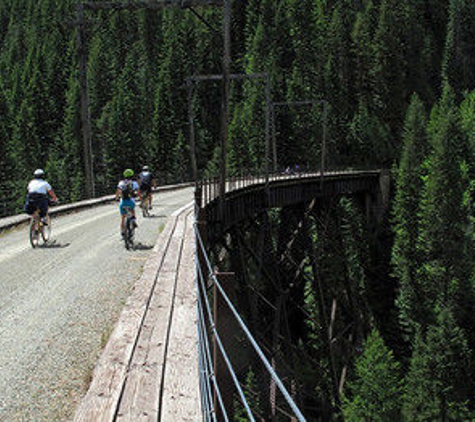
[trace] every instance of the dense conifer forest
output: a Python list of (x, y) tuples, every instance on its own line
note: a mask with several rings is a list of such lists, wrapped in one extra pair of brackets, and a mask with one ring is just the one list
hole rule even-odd
[[(352, 361), (343, 395), (336, 394), (331, 379), (307, 375), (307, 387), (332, 408), (331, 413), (352, 421), (372, 420), (450, 421), (475, 420), (475, 280), (473, 199), (475, 194), (475, 3), (471, 0), (234, 0), (232, 28), (232, 73), (270, 73), (273, 101), (325, 100), (328, 105), (328, 167), (390, 168), (396, 185), (388, 230), (394, 240), (390, 258), (391, 264), (378, 289), (368, 283), (365, 242), (357, 240), (362, 226), (351, 202), (341, 201), (336, 218), (328, 223), (346, 254), (338, 256), (345, 271), (331, 271), (331, 275), (353, 281), (365, 306), (364, 316), (369, 334)], [(145, 164), (157, 171), (160, 184), (191, 180), (188, 138), (188, 108), (185, 78), (222, 72), (222, 12), (216, 8), (199, 9), (199, 15), (178, 8), (154, 12), (103, 11), (86, 13), (86, 38), (95, 181), (98, 194), (111, 193), (124, 168), (138, 169)], [(27, 182), (36, 168), (43, 168), (63, 203), (85, 198), (76, 34), (76, 0), (0, 0), (0, 214), (21, 212)], [(247, 80), (232, 82), (228, 169), (229, 174), (262, 170), (264, 165), (265, 93), (263, 81)], [(319, 168), (323, 121), (322, 107), (304, 108), (291, 107), (276, 111), (277, 153), (279, 169), (298, 164), (305, 169)], [(193, 108), (195, 112), (199, 175), (216, 175), (219, 160), (220, 84), (209, 82), (196, 84)], [(317, 327), (308, 319), (305, 352), (317, 357), (324, 354)], [(309, 285), (305, 310), (318, 319), (317, 298)], [(321, 268), (338, 267), (332, 254), (320, 253)], [(327, 252), (326, 238), (315, 235), (315, 249)]]

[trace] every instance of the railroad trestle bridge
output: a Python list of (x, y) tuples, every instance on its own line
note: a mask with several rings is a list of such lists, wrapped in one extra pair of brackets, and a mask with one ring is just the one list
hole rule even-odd
[[(387, 212), (390, 184), (389, 172), (378, 170), (231, 178), (223, 189), (218, 180), (208, 180), (196, 184), (195, 204), (179, 211), (168, 222), (97, 365), (89, 391), (76, 412), (75, 421), (150, 420), (233, 420), (237, 414), (245, 420), (303, 420), (330, 417), (343, 391), (349, 361), (359, 348), (368, 329), (369, 313), (360, 276), (364, 268), (349, 270), (347, 260), (330, 270), (319, 264), (331, 254), (346, 255), (339, 248), (353, 236), (356, 242), (363, 242), (361, 234), (350, 221), (361, 218), (371, 242), (377, 244), (379, 229)], [(354, 205), (341, 207), (341, 199), (350, 197)], [(335, 235), (334, 229), (339, 223), (344, 229), (344, 234)], [(345, 272), (341, 282), (330, 275)], [(311, 349), (305, 348), (305, 342), (315, 342)], [(328, 391), (319, 390), (325, 383)]]
[[(308, 294), (308, 283), (319, 289), (331, 290), (320, 277), (325, 277), (310, 256), (317, 254), (312, 238), (318, 230), (318, 237), (331, 228), (311, 228), (310, 218), (328, 220), (328, 214), (334, 214), (341, 198), (350, 198), (363, 216), (368, 239), (376, 250), (381, 226), (387, 214), (390, 186), (389, 172), (379, 171), (341, 171), (318, 174), (277, 175), (265, 177), (235, 177), (226, 183), (224, 198), (218, 195), (222, 190), (217, 179), (199, 183), (196, 190), (199, 274), (213, 271), (212, 277), (202, 280), (201, 301), (207, 295), (213, 298), (213, 320), (206, 320), (202, 325), (214, 327), (219, 334), (221, 346), (214, 344), (213, 367), (206, 369), (217, 377), (217, 387), (210, 383), (204, 390), (208, 393), (209, 411), (217, 410), (220, 420), (225, 420), (220, 405), (229, 412), (238, 395), (236, 379), (247, 389), (247, 401), (260, 403), (258, 412), (268, 418), (297, 415), (292, 406), (302, 409), (318, 408), (319, 415), (332, 414), (330, 402), (336, 400), (308, 397), (300, 389), (302, 382), (296, 378), (297, 345), (309, 335), (302, 326), (308, 306), (304, 309)], [(322, 296), (318, 319), (327, 337), (334, 396), (337, 400), (343, 390), (347, 367), (342, 348), (359, 348), (368, 329), (368, 311), (356, 292), (359, 286), (346, 286), (343, 292), (330, 292), (326, 301)], [(241, 335), (243, 327), (233, 314), (237, 312), (246, 321), (245, 325), (262, 349), (256, 352), (251, 346), (252, 341)], [(271, 369), (264, 367), (257, 355), (261, 353), (268, 357)], [(273, 376), (280, 376), (287, 388), (279, 391), (278, 381)], [(255, 378), (252, 386), (245, 384), (250, 372)], [(249, 398), (251, 389), (255, 389), (253, 399)], [(237, 310), (231, 310), (230, 301)], [(214, 389), (219, 388), (220, 398)], [(213, 334), (210, 341), (215, 342)], [(232, 361), (232, 370), (228, 366)]]

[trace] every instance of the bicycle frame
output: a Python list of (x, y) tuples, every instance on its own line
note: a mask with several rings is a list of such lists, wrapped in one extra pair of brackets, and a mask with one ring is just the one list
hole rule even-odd
[(141, 205), (143, 216), (143, 217), (147, 217), (151, 214), (149, 214), (150, 206), (150, 196), (149, 195), (142, 197), (141, 204)]
[(44, 244), (45, 244), (49, 241), (51, 233), (51, 221), (48, 213), (46, 216), (47, 222), (48, 224), (46, 225), (41, 221), (39, 208), (31, 215), (30, 222), (29, 237), (32, 248), (36, 248), (40, 243), (40, 238), (42, 239)]
[(133, 248), (134, 242), (133, 240), (135, 228), (131, 223), (134, 218), (135, 218), (131, 211), (132, 211), (130, 207), (124, 207), (124, 208), (126, 212), (126, 216), (124, 224), (124, 239), (125, 245), (127, 250)]

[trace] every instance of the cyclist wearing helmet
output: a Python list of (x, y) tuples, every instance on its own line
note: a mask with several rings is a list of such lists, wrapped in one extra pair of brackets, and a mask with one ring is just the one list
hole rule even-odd
[(32, 215), (39, 209), (39, 215), (45, 224), (47, 224), (45, 216), (47, 216), (49, 203), (49, 197), (51, 197), (54, 202), (58, 202), (58, 199), (49, 183), (45, 179), (45, 173), (41, 168), (34, 171), (34, 179), (30, 181), (27, 187), (27, 197), (24, 209), (27, 214)]
[(135, 202), (134, 197), (137, 192), (139, 192), (139, 186), (136, 181), (132, 179), (134, 175), (134, 171), (130, 169), (126, 169), (123, 174), (124, 179), (120, 181), (117, 187), (115, 198), (117, 200), (121, 197), (121, 201), (119, 206), (121, 217), (120, 231), (122, 236), (124, 235), (124, 229), (127, 212), (126, 208), (129, 208), (132, 215), (135, 226), (137, 227), (137, 223), (135, 217)]
[(148, 196), (149, 199), (150, 209), (152, 209), (152, 199), (151, 190), (156, 186), (154, 178), (153, 180), (153, 175), (148, 166), (143, 166), (142, 171), (138, 177), (140, 188), (141, 198), (145, 200)]

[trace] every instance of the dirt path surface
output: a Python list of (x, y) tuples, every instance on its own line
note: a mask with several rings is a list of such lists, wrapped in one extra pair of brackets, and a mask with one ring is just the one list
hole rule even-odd
[(173, 211), (190, 202), (193, 197), (192, 188), (155, 194), (151, 219), (138, 218), (139, 227), (136, 234), (137, 250), (126, 251), (119, 235), (118, 204), (105, 205), (64, 216), (55, 216), (52, 222), (53, 232), (50, 246), (32, 250), (29, 244), (27, 227), (18, 228), (0, 236), (0, 383), (0, 421), (63, 421), (70, 420), (79, 401), (86, 392), (95, 363), (150, 252), (167, 218)]

